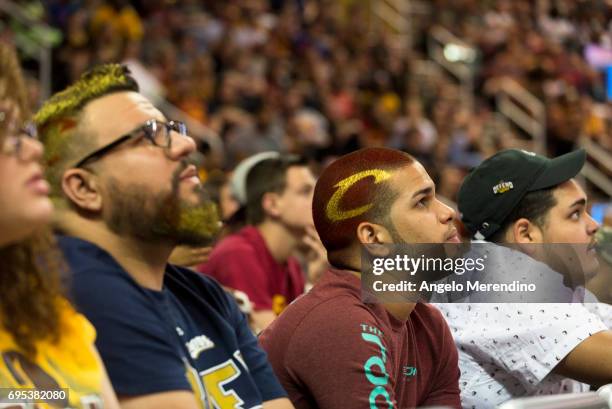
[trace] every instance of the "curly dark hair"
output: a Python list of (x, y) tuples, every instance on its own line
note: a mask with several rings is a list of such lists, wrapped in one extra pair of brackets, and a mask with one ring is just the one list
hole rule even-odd
[(34, 356), (36, 352), (35, 343), (42, 340), (58, 341), (60, 336), (60, 301), (63, 294), (61, 275), (66, 269), (60, 253), (56, 246), (54, 238), (50, 231), (40, 232), (22, 242), (0, 248), (0, 259), (2, 263), (0, 270), (0, 315), (2, 328), (7, 331), (13, 336), (14, 340), (27, 356)]
[[(60, 336), (60, 301), (63, 295), (61, 280), (62, 272), (66, 270), (61, 256), (50, 230), (44, 230), (36, 233), (26, 240), (0, 248), (0, 322), (1, 328), (11, 334), (19, 348), (29, 357), (36, 355), (36, 342), (43, 340), (58, 341)], [(20, 108), (20, 120), (29, 116), (25, 87), (18, 60), (13, 47), (0, 42), (0, 71), (3, 75), (0, 79), (0, 101), (10, 101)], [(0, 147), (6, 135), (0, 131)]]

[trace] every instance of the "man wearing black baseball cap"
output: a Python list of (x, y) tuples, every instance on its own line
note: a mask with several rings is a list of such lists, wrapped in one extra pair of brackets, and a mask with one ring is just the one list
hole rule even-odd
[[(483, 240), (492, 237), (513, 221), (507, 219), (518, 208), (525, 197), (534, 192), (540, 192), (540, 196), (552, 193), (552, 188), (569, 181), (577, 175), (584, 165), (586, 158), (585, 150), (578, 150), (556, 158), (550, 159), (524, 150), (511, 149), (502, 151), (488, 159), (470, 173), (465, 179), (460, 189), (458, 201), (463, 223), (476, 239)], [(593, 221), (590, 234), (594, 235), (597, 229)], [(547, 200), (546, 205), (553, 201)]]
[[(580, 382), (598, 385), (612, 382), (612, 333), (602, 320), (601, 314), (612, 314), (611, 308), (595, 309), (597, 313), (590, 312), (586, 305), (580, 303), (440, 304), (440, 309), (445, 313), (460, 352), (462, 407), (490, 408), (514, 397), (588, 390), (588, 386)], [(574, 179), (584, 165), (586, 158), (585, 150), (579, 150), (551, 159), (523, 150), (512, 149), (502, 151), (486, 160), (466, 177), (459, 192), (458, 205), (463, 223), (474, 239), (494, 243), (515, 245), (522, 249), (528, 249), (530, 244), (561, 243), (582, 243), (585, 249), (592, 244), (599, 226), (587, 213), (587, 199), (583, 190)], [(547, 263), (534, 248), (542, 246), (531, 246), (528, 255)], [(502, 262), (499, 267), (502, 271), (505, 266)]]

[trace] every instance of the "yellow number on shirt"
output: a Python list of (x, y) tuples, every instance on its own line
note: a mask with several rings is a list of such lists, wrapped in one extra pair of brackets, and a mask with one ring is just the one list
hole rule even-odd
[(241, 371), (231, 359), (210, 369), (201, 373), (203, 381), (211, 403), (215, 409), (241, 409), (244, 402), (240, 398), (233, 389), (225, 389), (224, 385), (239, 377)]

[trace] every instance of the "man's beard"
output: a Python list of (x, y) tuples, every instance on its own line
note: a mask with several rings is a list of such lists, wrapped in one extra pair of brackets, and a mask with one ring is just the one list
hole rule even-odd
[(156, 195), (150, 193), (150, 189), (138, 184), (134, 184), (122, 187), (121, 183), (117, 180), (111, 180), (108, 186), (108, 207), (104, 217), (109, 228), (117, 234), (130, 236), (152, 243), (168, 243), (174, 245), (180, 245), (201, 246), (211, 244), (219, 230), (219, 218), (216, 205), (208, 198), (201, 185), (196, 188), (200, 198), (196, 204), (181, 203), (179, 196), (180, 173), (186, 168), (182, 166), (173, 174), (172, 188), (171, 192), (163, 192)]
[(398, 245), (407, 245), (408, 243), (400, 234), (395, 225), (389, 216), (385, 216), (383, 220), (382, 224), (387, 230), (393, 241), (393, 244)]

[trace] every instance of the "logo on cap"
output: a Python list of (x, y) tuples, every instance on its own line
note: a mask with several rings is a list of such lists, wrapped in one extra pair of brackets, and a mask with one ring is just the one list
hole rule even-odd
[(502, 194), (514, 188), (513, 183), (511, 182), (507, 182), (501, 181), (500, 183), (494, 186), (493, 187), (493, 193), (496, 194)]

